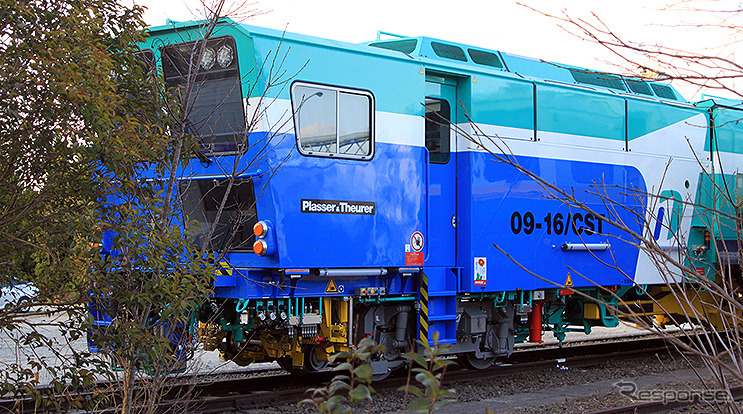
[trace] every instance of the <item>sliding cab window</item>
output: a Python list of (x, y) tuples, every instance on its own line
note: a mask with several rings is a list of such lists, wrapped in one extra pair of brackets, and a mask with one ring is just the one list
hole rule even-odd
[(292, 103), (294, 115), (294, 123), (299, 151), (304, 155), (323, 156), (367, 160), (373, 157), (374, 150), (373, 125), (374, 104), (373, 95), (367, 91), (302, 83), (295, 83), (292, 87)]
[(448, 163), (450, 156), (450, 134), (451, 110), (448, 101), (441, 99), (427, 97), (425, 103), (425, 143), (428, 150), (431, 163), (444, 164)]

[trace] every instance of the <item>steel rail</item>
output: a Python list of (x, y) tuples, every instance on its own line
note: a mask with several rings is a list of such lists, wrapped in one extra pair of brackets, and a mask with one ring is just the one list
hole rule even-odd
[[(158, 408), (158, 412), (182, 411), (200, 413), (216, 413), (233, 410), (249, 410), (280, 404), (297, 402), (307, 397), (307, 389), (322, 386), (328, 383), (339, 372), (326, 371), (304, 376), (282, 375), (235, 379), (210, 379), (223, 374), (214, 374), (210, 376), (193, 376), (186, 378), (178, 378), (170, 392), (166, 394)], [(446, 373), (444, 382), (448, 384), (485, 378), (495, 378), (513, 375), (520, 372), (537, 370), (558, 365), (577, 368), (595, 365), (612, 359), (646, 355), (669, 350), (663, 338), (654, 338), (615, 342), (592, 343), (555, 348), (518, 349), (511, 357), (504, 360), (499, 365), (483, 370), (450, 369)], [(28, 398), (0, 399), (0, 412), (27, 413), (39, 412), (39, 408)], [(373, 384), (377, 390), (398, 388), (407, 382), (406, 370), (402, 370), (384, 381)], [(105, 408), (94, 412), (104, 414), (118, 412), (115, 408)]]
[[(590, 414), (645, 414), (664, 413), (672, 410), (686, 408), (699, 404), (705, 403), (694, 398), (687, 401), (666, 401), (660, 400), (640, 402), (634, 404), (597, 411)], [(743, 386), (736, 386), (729, 389), (733, 399), (737, 402), (743, 400)]]

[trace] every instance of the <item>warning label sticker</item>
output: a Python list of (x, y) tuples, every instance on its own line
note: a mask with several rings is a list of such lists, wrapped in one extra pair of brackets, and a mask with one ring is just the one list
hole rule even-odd
[(333, 278), (330, 278), (325, 290), (325, 293), (337, 293), (340, 291), (339, 290)]
[(570, 273), (568, 273), (567, 276), (564, 286), (567, 287), (573, 287), (573, 282)]
[(405, 257), (405, 266), (420, 266), (424, 265), (424, 252), (406, 252)]
[(474, 257), (474, 286), (485, 286), (487, 283), (487, 266), (485, 257)]
[(410, 244), (414, 252), (419, 252), (423, 249), (424, 243), (424, 238), (421, 232), (417, 231), (415, 231), (411, 236), (410, 240)]

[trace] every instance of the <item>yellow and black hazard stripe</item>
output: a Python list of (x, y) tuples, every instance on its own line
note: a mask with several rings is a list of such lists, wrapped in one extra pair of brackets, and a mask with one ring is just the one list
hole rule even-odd
[(419, 274), (420, 276), (420, 314), (419, 321), (420, 325), (419, 334), (419, 338), (424, 344), (428, 344), (428, 281), (427, 277), (423, 271), (421, 270)]
[(216, 272), (218, 276), (232, 276), (232, 273), (233, 274), (231, 265), (228, 262), (224, 261), (219, 263), (216, 267)]

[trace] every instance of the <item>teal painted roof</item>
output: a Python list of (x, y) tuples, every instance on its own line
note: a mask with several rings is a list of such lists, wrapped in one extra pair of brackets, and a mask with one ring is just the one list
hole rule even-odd
[(739, 109), (743, 110), (743, 101), (735, 99), (725, 98), (702, 94), (702, 100), (694, 104), (699, 107), (707, 108), (715, 106), (723, 106), (728, 107), (732, 109)]
[[(236, 23), (229, 19), (224, 19), (221, 24), (239, 29), (252, 36), (268, 37), (350, 51), (358, 53), (372, 53), (407, 59), (417, 59), (424, 63), (434, 63), (439, 66), (449, 66), (453, 68), (489, 72), (509, 72), (529, 79), (575, 85), (631, 95), (685, 103), (687, 102), (673, 87), (667, 84), (601, 72), (502, 52), (428, 37), (408, 37), (379, 32), (377, 40), (358, 44), (326, 39)], [(160, 32), (178, 30), (199, 26), (202, 22), (169, 22), (165, 25), (150, 28), (150, 33), (155, 35)], [(381, 34), (392, 35), (393, 39), (379, 40)]]
[(482, 69), (506, 71), (537, 80), (559, 82), (609, 90), (616, 92), (681, 102), (687, 102), (673, 87), (667, 84), (600, 72), (574, 66), (561, 64), (523, 56), (426, 37), (403, 37), (395, 35), (399, 39), (380, 40), (364, 43), (370, 46), (401, 52), (411, 57), (418, 57), (448, 62), (450, 64), (463, 64)]

